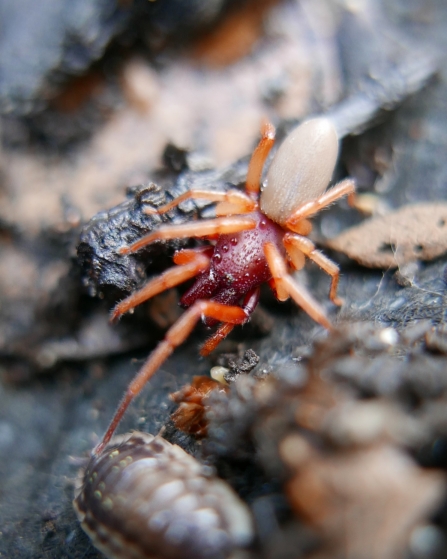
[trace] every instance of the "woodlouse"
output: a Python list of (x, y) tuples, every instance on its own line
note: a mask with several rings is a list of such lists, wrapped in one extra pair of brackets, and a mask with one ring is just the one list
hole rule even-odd
[(248, 508), (225, 482), (213, 476), (210, 468), (205, 467), (179, 447), (162, 438), (138, 432), (114, 437), (101, 453), (93, 456), (79, 479), (75, 494), (74, 507), (83, 528), (90, 537), (95, 546), (111, 559), (225, 559), (235, 548), (249, 544), (253, 536), (252, 518)]

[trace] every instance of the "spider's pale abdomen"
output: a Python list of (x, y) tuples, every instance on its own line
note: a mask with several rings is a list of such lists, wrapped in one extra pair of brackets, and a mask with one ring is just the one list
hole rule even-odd
[(260, 198), (260, 203), (262, 211), (276, 222), (284, 225), (288, 218), (299, 206), (315, 199), (322, 195), (331, 180), (338, 154), (338, 137), (334, 126), (329, 119), (321, 117), (307, 120), (290, 132), (283, 142), (275, 155), (268, 171), (266, 184)]

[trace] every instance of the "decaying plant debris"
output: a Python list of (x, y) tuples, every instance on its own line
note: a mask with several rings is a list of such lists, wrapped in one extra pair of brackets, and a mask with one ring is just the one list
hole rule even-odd
[(435, 203), (422, 203), (406, 206), (382, 216), (372, 218), (355, 227), (349, 229), (328, 242), (329, 247), (344, 253), (364, 266), (382, 268), (393, 268), (420, 260), (431, 260), (447, 252), (447, 204), (440, 201)]
[[(442, 464), (428, 449), (445, 432), (439, 421), (439, 411), (447, 396), (447, 386), (445, 372), (446, 356), (441, 354), (438, 381), (424, 377), (429, 351), (421, 329), (418, 334), (411, 330), (375, 329), (369, 325), (354, 324), (345, 326), (314, 345), (312, 352), (298, 363), (275, 367), (267, 380), (259, 380), (259, 369), (250, 376), (239, 375), (228, 397), (222, 393), (211, 396), (208, 410), (209, 434), (203, 443), (205, 454), (226, 476), (245, 468), (257, 473), (258, 479), (247, 496), (255, 513), (268, 505), (272, 517), (269, 538), (276, 542), (278, 556), (296, 557), (289, 552), (291, 533), (299, 533), (305, 525), (317, 538), (311, 552), (300, 551), (303, 557), (386, 558), (403, 557), (427, 527), (446, 497), (446, 476), (441, 470), (422, 468), (420, 464), (438, 467)], [(441, 524), (432, 524), (430, 530), (439, 535), (428, 556), (441, 556), (443, 548), (441, 532), (445, 527)], [(287, 514), (275, 487), (278, 492), (283, 488), (287, 504)], [(267, 489), (259, 491), (261, 481)]]

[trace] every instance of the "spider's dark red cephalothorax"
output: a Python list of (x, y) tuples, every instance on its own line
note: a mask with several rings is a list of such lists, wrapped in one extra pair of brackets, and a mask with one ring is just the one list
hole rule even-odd
[(331, 325), (323, 308), (303, 286), (297, 283), (288, 270), (300, 270), (304, 265), (306, 255), (332, 277), (329, 298), (336, 304), (342, 304), (336, 295), (339, 275), (338, 266), (321, 253), (307, 237), (312, 228), (308, 218), (344, 195), (354, 195), (355, 186), (352, 180), (346, 179), (324, 192), (331, 179), (338, 153), (338, 138), (333, 124), (326, 118), (316, 118), (304, 122), (290, 133), (281, 145), (270, 166), (265, 187), (260, 194), (260, 181), (265, 160), (274, 142), (275, 130), (269, 122), (263, 125), (261, 139), (251, 158), (247, 175), (245, 192), (233, 189), (226, 192), (218, 192), (202, 190), (190, 191), (158, 209), (148, 209), (146, 213), (165, 213), (183, 201), (194, 197), (217, 202), (215, 219), (161, 227), (133, 244), (120, 250), (121, 254), (131, 253), (157, 240), (189, 237), (206, 238), (217, 238), (215, 245), (178, 251), (174, 256), (174, 266), (119, 303), (112, 312), (112, 320), (164, 290), (197, 276), (195, 283), (182, 297), (181, 304), (188, 309), (169, 330), (130, 384), (103, 439), (93, 452), (98, 455), (109, 441), (131, 401), (177, 346), (185, 340), (201, 317), (207, 325), (222, 323), (200, 350), (203, 355), (209, 354), (229, 333), (235, 325), (247, 322), (258, 302), (260, 285), (268, 281), (280, 301), (290, 297), (318, 323), (329, 329)]

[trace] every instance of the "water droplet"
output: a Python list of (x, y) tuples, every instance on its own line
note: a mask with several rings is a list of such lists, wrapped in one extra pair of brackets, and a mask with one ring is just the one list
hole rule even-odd
[(224, 252), (228, 252), (229, 248), (228, 245), (223, 245), (222, 247), (222, 251)]
[(220, 254), (219, 253), (215, 253), (213, 257), (213, 260), (216, 262), (220, 262), (222, 258)]
[(238, 240), (235, 236), (234, 238), (231, 238), (230, 243), (235, 246), (238, 244)]
[(260, 222), (260, 228), (265, 228), (267, 223), (266, 220), (262, 219)]

